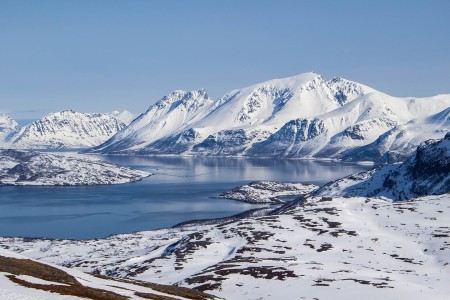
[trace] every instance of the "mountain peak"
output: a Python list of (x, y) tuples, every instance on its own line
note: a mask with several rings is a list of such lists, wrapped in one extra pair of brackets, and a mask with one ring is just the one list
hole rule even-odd
[(172, 106), (174, 103), (179, 102), (185, 102), (189, 100), (190, 99), (198, 99), (198, 98), (206, 100), (210, 98), (209, 97), (205, 89), (201, 89), (199, 90), (186, 91), (182, 90), (176, 90), (165, 96), (158, 101), (153, 105), (149, 108), (155, 107), (162, 108), (169, 106)]
[(9, 141), (10, 138), (20, 130), (20, 127), (18, 123), (13, 119), (7, 115), (5, 114), (0, 114), (0, 142), (5, 142)]
[(54, 114), (76, 114), (77, 112), (72, 109), (65, 109), (67, 110), (63, 110), (59, 112), (51, 113)]
[(269, 80), (259, 84), (260, 85), (269, 84), (276, 84), (274, 85), (281, 83), (287, 85), (303, 85), (318, 79), (319, 80), (323, 80), (323, 78), (320, 74), (313, 72), (305, 72), (307, 73), (302, 73), (287, 77)]
[(135, 115), (129, 111), (125, 110), (121, 112), (116, 110), (109, 113), (111, 115), (115, 117), (127, 125), (131, 123), (135, 118)]

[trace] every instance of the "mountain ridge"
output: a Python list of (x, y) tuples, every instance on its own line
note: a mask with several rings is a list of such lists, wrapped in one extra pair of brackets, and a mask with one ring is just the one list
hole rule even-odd
[[(206, 109), (198, 113), (195, 119), (184, 126), (171, 131), (163, 136), (145, 132), (147, 128), (138, 125), (136, 120), (121, 133), (112, 138), (104, 144), (92, 149), (92, 152), (120, 154), (194, 154), (215, 155), (219, 154), (228, 155), (242, 155), (257, 141), (265, 140), (269, 135), (274, 133), (288, 121), (292, 120), (299, 116), (308, 117), (319, 115), (332, 111), (354, 100), (362, 95), (376, 91), (370, 87), (337, 77), (327, 81), (318, 74), (311, 72), (286, 78), (270, 80), (244, 88), (230, 91), (216, 101), (208, 102)], [(225, 146), (239, 143), (247, 145), (238, 151), (232, 148), (224, 148), (214, 141), (218, 139), (223, 141)], [(151, 106), (144, 115), (158, 107), (160, 114), (164, 115), (163, 106), (159, 105), (165, 98), (161, 98), (156, 104)], [(240, 136), (240, 142), (233, 139), (236, 135)], [(210, 150), (204, 146), (209, 144), (214, 148)], [(227, 140), (227, 134), (231, 134), (230, 140)], [(153, 126), (158, 123), (154, 121)]]
[[(188, 104), (181, 107), (193, 113), (186, 123), (183, 115), (182, 121), (174, 121), (172, 112), (180, 106), (175, 106), (173, 110), (168, 110), (166, 102), (179, 93), (194, 94), (204, 90), (187, 92), (183, 91), (176, 91), (161, 99), (122, 131), (103, 144), (88, 151), (102, 154), (147, 155), (171, 154), (182, 155), (241, 156), (293, 158), (324, 158), (354, 160), (350, 153), (375, 142), (381, 136), (390, 130), (419, 118), (426, 118), (450, 106), (450, 94), (419, 98), (409, 97), (404, 98), (391, 96), (364, 85), (338, 77), (327, 80), (317, 73), (311, 72), (280, 79), (274, 79), (239, 89), (232, 90), (217, 100), (203, 97), (199, 100), (204, 106)], [(366, 156), (363, 160), (377, 160), (377, 157)], [(144, 116), (147, 116), (144, 127), (140, 125)], [(150, 112), (158, 117), (148, 116)], [(450, 127), (444, 126), (443, 131)]]

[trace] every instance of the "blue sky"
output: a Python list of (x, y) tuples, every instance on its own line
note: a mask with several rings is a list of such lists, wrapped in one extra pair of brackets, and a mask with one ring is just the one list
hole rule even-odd
[(102, 112), (127, 109), (138, 114), (161, 97), (176, 89), (190, 90), (205, 88), (214, 99), (230, 90), (274, 78), (279, 78), (313, 70), (327, 78), (339, 76), (363, 83), (396, 96), (425, 96), (450, 92), (450, 1), (282, 1), (247, 0), (243, 1), (131, 0), (127, 1), (63, 0), (46, 1), (0, 0), (0, 110), (20, 119), (36, 118), (53, 111), (72, 109), (85, 112)]

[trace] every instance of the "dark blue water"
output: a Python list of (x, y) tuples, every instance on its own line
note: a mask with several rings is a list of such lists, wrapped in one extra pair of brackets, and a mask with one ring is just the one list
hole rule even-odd
[(271, 180), (289, 182), (304, 182), (322, 184), (351, 173), (367, 170), (367, 166), (329, 162), (293, 160), (177, 157), (128, 157), (111, 156), (103, 158), (115, 163), (149, 171), (156, 174), (139, 182), (121, 185), (108, 186), (68, 187), (16, 187), (6, 186), (0, 187), (0, 236), (16, 236), (81, 239), (105, 237), (112, 234), (146, 230), (168, 227), (187, 220), (230, 216), (258, 206), (235, 201), (211, 198), (235, 186), (255, 180)]

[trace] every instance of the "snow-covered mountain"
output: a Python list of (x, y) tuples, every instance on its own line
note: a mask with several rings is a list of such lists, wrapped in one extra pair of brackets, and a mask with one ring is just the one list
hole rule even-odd
[(188, 92), (179, 90), (172, 93), (162, 98), (145, 112), (138, 117), (128, 126), (103, 144), (93, 149), (93, 151), (105, 153), (110, 152), (132, 152), (144, 148), (153, 142), (175, 132), (181, 131), (202, 118), (210, 111), (214, 101), (210, 99), (205, 90), (193, 91)]
[(9, 141), (20, 129), (20, 127), (18, 123), (10, 117), (4, 114), (0, 114), (0, 146), (5, 143)]
[(360, 97), (330, 112), (314, 118), (305, 118), (293, 120), (284, 125), (280, 130), (261, 143), (255, 143), (246, 155), (259, 156), (305, 157), (340, 158), (347, 151), (364, 146), (375, 141), (378, 137), (399, 124), (404, 124), (412, 119), (426, 116), (438, 109), (447, 108), (450, 104), (450, 96), (414, 99), (393, 97), (379, 92), (374, 92)]
[(450, 131), (450, 107), (438, 113), (428, 117), (415, 119), (405, 124), (397, 126), (383, 134), (372, 143), (348, 152), (342, 158), (345, 160), (368, 160), (383, 163), (390, 163), (404, 160), (408, 157), (416, 150), (417, 146), (426, 139), (438, 139)]
[[(401, 126), (413, 120), (428, 117), (450, 107), (450, 94), (426, 98), (403, 98), (393, 97), (360, 84), (339, 77), (328, 81), (316, 73), (307, 73), (287, 78), (272, 80), (241, 89), (231, 91), (216, 101), (209, 98), (204, 90), (189, 92), (177, 91), (163, 98), (128, 126), (105, 143), (91, 150), (100, 153), (138, 154), (167, 154), (238, 155), (273, 157), (296, 157), (342, 158), (349, 152), (372, 143), (394, 127)], [(417, 140), (422, 141), (427, 138), (418, 132)]]
[[(307, 73), (287, 78), (271, 80), (245, 88), (232, 91), (215, 101), (209, 98), (204, 90), (191, 92), (176, 91), (160, 100), (147, 111), (139, 117), (123, 131), (102, 145), (93, 150), (97, 152), (109, 153), (165, 154), (170, 153), (198, 153), (220, 155), (234, 155), (241, 154), (255, 142), (265, 140), (270, 134), (275, 132), (288, 121), (301, 117), (305, 118), (317, 116), (336, 109), (349, 102), (363, 95), (375, 91), (368, 87), (354, 82), (339, 78), (327, 81), (315, 73)], [(241, 147), (236, 150), (236, 145)]]
[(12, 148), (35, 149), (44, 149), (48, 148), (52, 149), (65, 148), (86, 148), (95, 146), (105, 141), (126, 126), (122, 121), (109, 114), (91, 113), (81, 113), (69, 110), (59, 112), (50, 114), (36, 121), (21, 129), (20, 131), (10, 138), (8, 146)]
[(367, 172), (351, 175), (326, 185), (315, 192), (316, 195), (329, 196), (351, 196), (374, 197), (383, 197), (395, 200), (404, 200), (426, 195), (438, 195), (450, 192), (450, 133), (447, 133), (443, 139), (433, 140), (429, 140), (420, 144), (416, 151), (409, 159), (402, 163), (389, 165), (376, 169)]

